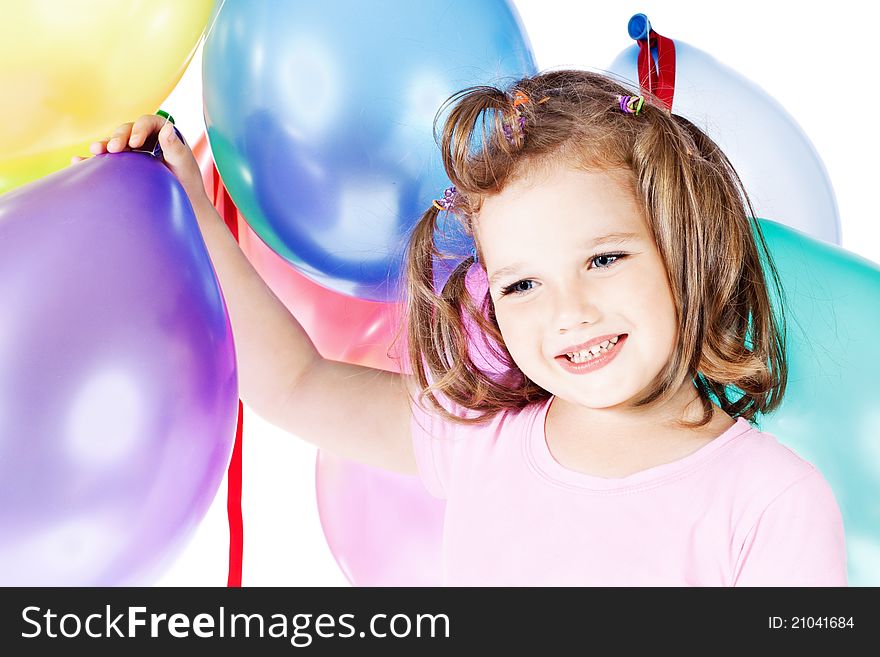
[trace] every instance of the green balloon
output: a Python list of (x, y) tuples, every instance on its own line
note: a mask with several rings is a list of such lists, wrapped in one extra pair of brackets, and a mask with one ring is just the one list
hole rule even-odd
[[(789, 367), (788, 385), (781, 406), (768, 415), (756, 417), (756, 424), (817, 467), (833, 489), (843, 517), (846, 533), (849, 586), (880, 586), (880, 404), (872, 398), (880, 364), (880, 265), (776, 222), (763, 219), (758, 220), (782, 282), (787, 324), (786, 349)], [(778, 311), (779, 298), (770, 284), (774, 305)]]

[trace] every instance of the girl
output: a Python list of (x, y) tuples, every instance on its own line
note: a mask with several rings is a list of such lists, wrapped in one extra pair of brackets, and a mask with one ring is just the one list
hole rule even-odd
[[(816, 468), (749, 421), (780, 406), (785, 387), (784, 316), (773, 316), (762, 259), (781, 296), (778, 276), (737, 175), (717, 146), (695, 126), (604, 76), (583, 71), (555, 71), (520, 80), (508, 91), (479, 86), (457, 93), (442, 132), (442, 157), (453, 186), (423, 215), (413, 230), (407, 254), (407, 322), (410, 376), (323, 359), (292, 316), (255, 272), (212, 207), (191, 152), (159, 116), (143, 116), (91, 147), (94, 154), (139, 147), (158, 130), (166, 162), (189, 194), (225, 296), (236, 342), (242, 400), (268, 420), (338, 455), (420, 477), (431, 494), (447, 500), (443, 562), (448, 585), (680, 586), (847, 585), (843, 521), (832, 490)], [(438, 294), (432, 281), (438, 219), (459, 219), (475, 239), (475, 252), (458, 266)]]

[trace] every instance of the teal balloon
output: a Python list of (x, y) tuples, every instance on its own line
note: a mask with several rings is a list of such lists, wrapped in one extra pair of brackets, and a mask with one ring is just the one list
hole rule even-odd
[[(526, 33), (510, 0), (336, 0), (310, 1), (226, 0), (204, 45), (203, 66), (204, 114), (211, 148), (220, 174), (235, 205), (263, 241), (307, 277), (339, 293), (375, 301), (398, 301), (406, 242), (413, 225), (449, 185), (433, 133), (433, 120), (447, 98), (464, 87), (490, 84), (505, 87), (537, 70)], [(460, 228), (442, 249), (464, 256), (469, 254), (471, 239)], [(441, 278), (457, 262), (440, 262)]]
[[(875, 398), (880, 361), (880, 265), (837, 246), (816, 239), (776, 222), (762, 219), (758, 220), (782, 283), (787, 322), (786, 346), (789, 365), (788, 386), (780, 407), (768, 415), (755, 418), (761, 430), (769, 432), (819, 469), (835, 493), (845, 524), (849, 585), (854, 586), (880, 586), (880, 404)], [(773, 300), (778, 311), (780, 301), (774, 291)]]

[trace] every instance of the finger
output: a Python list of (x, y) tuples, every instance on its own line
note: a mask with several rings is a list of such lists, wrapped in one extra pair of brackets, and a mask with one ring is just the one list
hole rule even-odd
[(166, 160), (169, 164), (176, 165), (182, 162), (181, 158), (185, 158), (188, 148), (182, 138), (177, 132), (174, 125), (169, 122), (159, 132), (159, 140)]
[(108, 152), (117, 152), (125, 149), (127, 145), (132, 127), (133, 123), (125, 123), (116, 128), (107, 144), (107, 148)]
[(159, 134), (161, 142), (170, 145), (174, 144), (177, 140), (174, 131), (174, 125), (169, 122), (161, 127)]
[(113, 137), (106, 142), (106, 148), (107, 152), (115, 152), (123, 150), (124, 147), (119, 137)]
[(104, 153), (107, 149), (108, 144), (108, 140), (99, 140), (91, 143), (89, 149), (92, 154), (98, 155)]
[(71, 164), (75, 164), (79, 162), (83, 161), (87, 159), (86, 157), (78, 156), (75, 155), (71, 157)]
[(160, 130), (162, 126), (167, 122), (164, 117), (152, 114), (146, 114), (141, 116), (134, 122), (129, 140), (129, 146), (133, 148), (141, 147), (148, 136)]

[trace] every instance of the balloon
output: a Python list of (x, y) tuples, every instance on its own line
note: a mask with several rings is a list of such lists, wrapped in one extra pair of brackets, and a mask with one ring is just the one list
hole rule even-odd
[[(840, 244), (840, 224), (835, 196), (823, 163), (806, 135), (783, 107), (755, 84), (702, 51), (676, 39), (675, 44), (675, 87), (672, 111), (687, 118), (710, 136), (728, 157), (742, 180), (758, 216), (767, 217), (831, 243)], [(619, 54), (610, 66), (610, 71), (638, 86), (638, 46), (634, 45)]]
[(82, 155), (89, 152), (90, 140), (82, 143), (49, 151), (35, 155), (9, 160), (0, 160), (0, 194), (56, 171), (69, 165), (72, 157), (76, 155)]
[(341, 569), (354, 586), (441, 586), (443, 582), (441, 551), (445, 502), (427, 493), (418, 477), (382, 470), (337, 457), (320, 449), (316, 466), (316, 488), (320, 518), (327, 542)]
[[(203, 50), (204, 109), (210, 142), (221, 176), (238, 208), (264, 242), (308, 277), (340, 293), (375, 301), (398, 301), (400, 271), (408, 230), (448, 184), (432, 133), (432, 121), (446, 98), (461, 88), (476, 84), (506, 84), (536, 70), (526, 35), (511, 4), (505, 0), (435, 0), (365, 3), (354, 0), (284, 3), (226, 0)], [(463, 255), (471, 242), (460, 231), (454, 243)]]
[[(73, 153), (87, 153), (88, 142), (105, 137), (116, 124), (141, 114), (154, 112), (176, 85), (191, 58), (213, 8), (213, 0), (128, 0), (122, 9), (116, 0), (32, 0), (4, 3), (0, 34), (0, 81), (7, 120), (0, 125), (0, 171), (27, 157), (31, 180), (69, 164), (70, 158), (52, 158), (52, 152), (79, 147)], [(43, 158), (42, 166), (37, 166), (33, 158)]]
[(880, 586), (880, 411), (873, 395), (880, 358), (880, 304), (880, 265), (773, 221), (761, 220), (761, 227), (778, 268), (786, 296), (789, 334), (786, 343), (790, 369), (788, 387), (781, 406), (773, 413), (758, 419), (763, 431), (769, 431), (820, 470), (834, 490), (846, 527), (850, 586)]
[(231, 328), (219, 287), (188, 199), (173, 175), (157, 159), (137, 152), (100, 155), (0, 196), (0, 436), (0, 585), (98, 586), (148, 583), (171, 561), (208, 510), (229, 463), (238, 410), (237, 373)]
[(223, 202), (223, 183), (215, 178), (212, 155), (206, 137), (201, 137), (192, 148), (199, 162), (205, 186), (218, 212), (225, 221), (237, 226), (239, 246), (259, 274), (307, 332), (320, 353), (326, 358), (397, 372), (401, 366), (397, 347), (392, 350), (392, 344), (399, 327), (403, 308), (398, 304), (368, 301), (339, 294), (310, 280), (269, 248), (249, 226), (233, 204), (226, 208)]
[[(403, 312), (400, 304), (368, 301), (339, 294), (312, 281), (297, 271), (267, 246), (243, 220), (239, 225), (239, 245), (253, 266), (305, 329), (321, 354), (326, 358), (397, 372), (406, 365), (399, 360), (402, 355), (400, 345), (392, 346)], [(403, 333), (401, 340), (406, 341)]]

